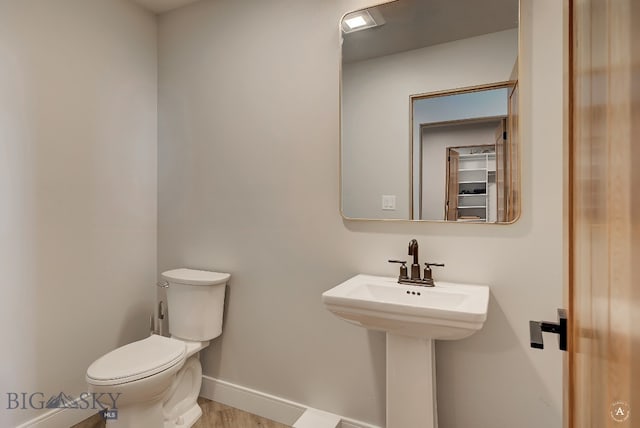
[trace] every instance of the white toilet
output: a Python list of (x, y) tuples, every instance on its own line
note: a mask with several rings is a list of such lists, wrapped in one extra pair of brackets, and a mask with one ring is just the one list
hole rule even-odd
[(198, 352), (209, 345), (208, 341), (221, 335), (226, 282), (230, 279), (230, 274), (187, 269), (175, 269), (163, 273), (162, 277), (168, 284), (167, 292), (170, 338), (153, 334), (145, 339), (131, 343), (112, 351), (95, 361), (87, 370), (86, 378), (90, 393), (103, 394), (107, 404), (116, 397), (116, 412), (110, 412), (111, 418), (107, 419), (107, 426), (111, 428), (190, 428), (203, 413), (196, 401), (199, 394), (202, 380), (202, 371)]

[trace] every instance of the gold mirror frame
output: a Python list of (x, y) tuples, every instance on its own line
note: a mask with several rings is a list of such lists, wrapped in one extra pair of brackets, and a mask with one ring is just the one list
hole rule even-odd
[[(419, 98), (439, 96), (484, 90), (494, 87), (512, 85), (518, 88), (521, 77), (520, 58), (522, 53), (521, 8), (521, 2), (518, 0), (518, 40), (517, 59), (509, 81), (491, 83), (469, 87), (462, 87), (413, 95), (409, 96), (410, 113), (409, 122), (409, 194), (409, 218), (404, 219), (382, 219), (349, 217), (344, 213), (343, 194), (343, 140), (342, 136), (343, 124), (342, 113), (343, 79), (342, 23), (345, 17), (351, 14), (378, 6), (397, 2), (402, 0), (391, 0), (377, 2), (367, 7), (349, 11), (343, 14), (339, 20), (337, 25), (340, 43), (339, 70), (339, 97), (338, 101), (339, 121), (339, 181), (340, 213), (342, 218), (349, 221), (378, 222), (463, 224), (482, 225), (512, 225), (520, 219), (522, 212), (522, 140), (520, 132), (515, 132), (516, 140), (515, 145), (517, 153), (516, 166), (517, 171), (516, 178), (516, 195), (514, 209), (515, 215), (512, 220), (504, 222), (465, 222), (441, 220), (431, 220), (413, 219), (414, 204), (413, 199), (413, 111), (412, 106), (414, 98)], [(516, 104), (518, 113), (522, 111), (522, 104), (519, 96)], [(509, 104), (509, 113), (511, 113), (511, 104)], [(522, 128), (518, 124), (518, 129)]]

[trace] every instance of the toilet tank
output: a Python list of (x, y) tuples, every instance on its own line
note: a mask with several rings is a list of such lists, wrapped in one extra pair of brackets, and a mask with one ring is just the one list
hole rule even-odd
[(169, 314), (169, 333), (177, 338), (195, 341), (207, 341), (217, 337), (221, 334), (223, 317), (225, 289), (231, 274), (182, 268), (167, 271), (162, 273), (162, 278), (168, 282), (167, 295), (167, 303)]

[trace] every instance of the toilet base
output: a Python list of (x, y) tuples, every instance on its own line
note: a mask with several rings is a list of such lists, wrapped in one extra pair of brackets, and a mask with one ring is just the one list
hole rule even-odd
[(156, 428), (162, 425), (162, 400), (159, 398), (149, 402), (132, 404), (117, 409), (118, 413), (116, 419), (108, 419), (106, 422), (106, 428)]
[(183, 414), (174, 420), (164, 422), (164, 428), (189, 428), (193, 426), (202, 415), (202, 411), (199, 405), (197, 403)]
[(136, 396), (130, 392), (136, 387), (132, 384), (128, 384), (128, 391), (121, 386), (115, 385), (111, 387), (92, 387), (94, 391), (105, 393), (123, 391), (118, 408), (112, 410), (117, 412), (117, 417), (113, 419), (107, 419), (106, 428), (191, 428), (201, 416), (203, 412), (197, 402), (202, 382), (202, 370), (198, 351), (205, 346), (201, 344), (198, 348), (191, 349), (188, 358), (174, 374), (165, 390), (159, 390), (153, 394), (153, 398), (141, 402), (136, 400)]
[(190, 428), (201, 415), (202, 411), (197, 402), (201, 387), (202, 381), (202, 370), (199, 358), (199, 354), (195, 354), (187, 359), (184, 365), (178, 372), (170, 388), (164, 396), (162, 408), (164, 423), (163, 428)]

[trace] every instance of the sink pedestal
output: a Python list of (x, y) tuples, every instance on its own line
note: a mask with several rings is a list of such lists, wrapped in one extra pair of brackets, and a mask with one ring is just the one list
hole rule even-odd
[(436, 384), (435, 379), (435, 345), (433, 340), (429, 339), (404, 336), (394, 334), (387, 332), (386, 337), (386, 428), (437, 428)]
[(397, 278), (381, 277), (361, 274), (353, 277), (322, 294), (323, 301), (327, 308), (340, 318), (368, 329), (386, 332), (386, 428), (438, 428), (437, 418), (434, 346), (434, 340), (459, 340), (470, 336), (482, 328), (486, 319), (489, 299), (489, 287), (438, 282), (435, 287), (418, 287), (413, 285), (399, 284)]

